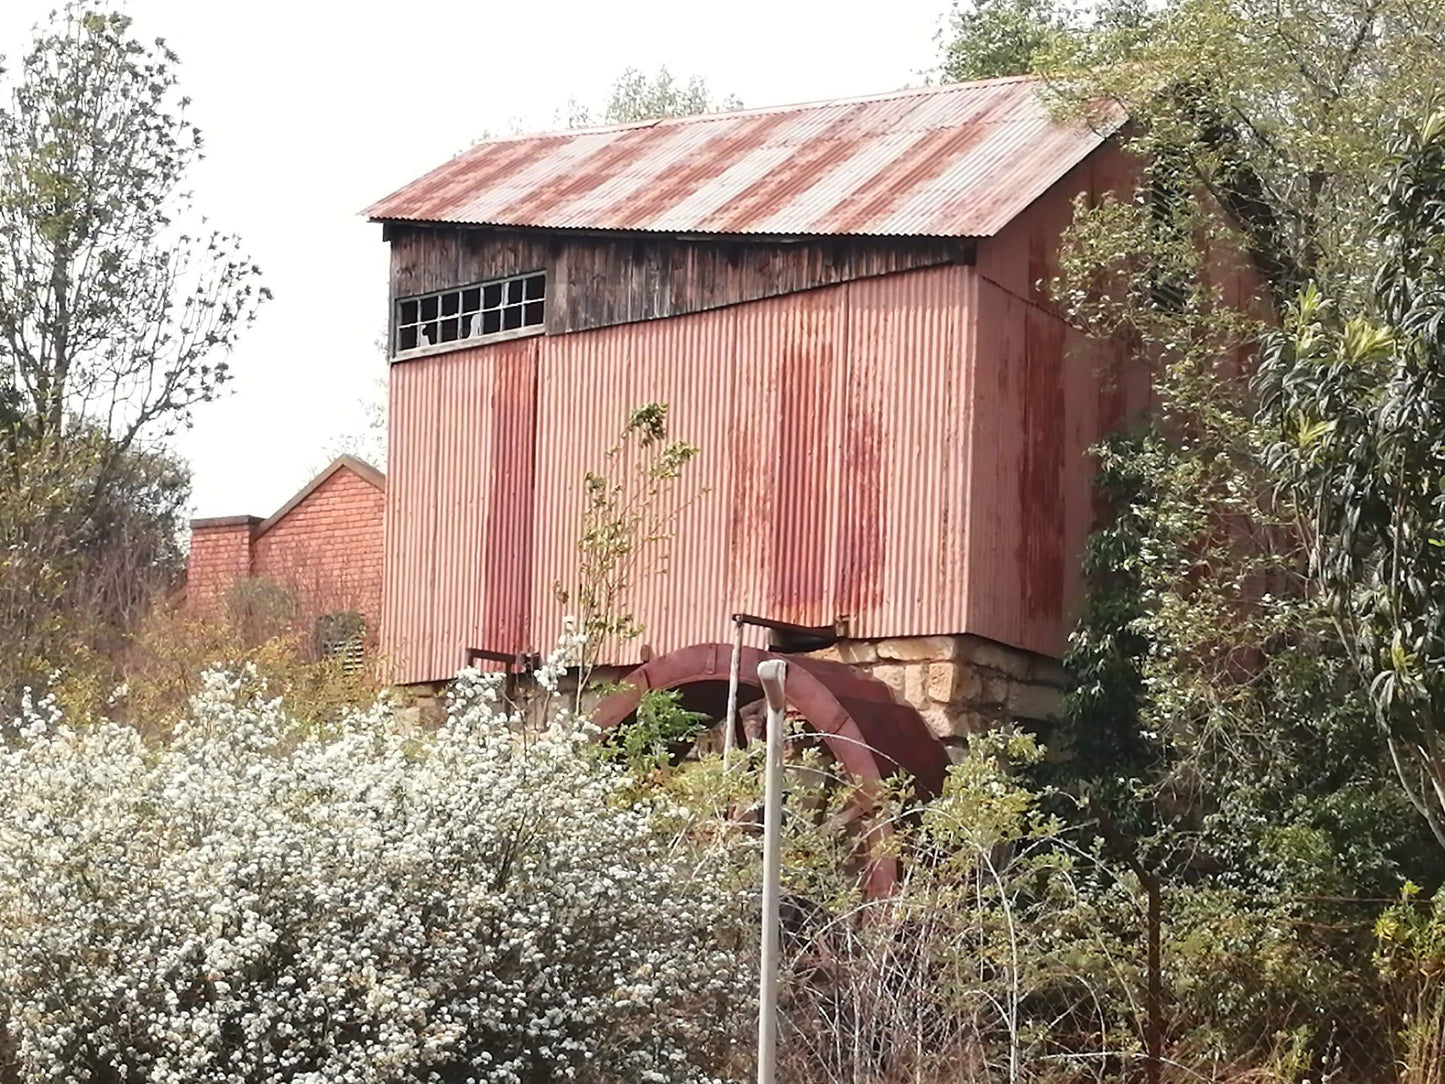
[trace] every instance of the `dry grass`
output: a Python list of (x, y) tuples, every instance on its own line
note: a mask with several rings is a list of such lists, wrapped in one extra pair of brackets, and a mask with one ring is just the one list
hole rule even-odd
[(361, 669), (349, 669), (341, 659), (320, 657), (314, 630), (298, 626), (285, 606), (277, 605), (260, 621), (252, 584), (225, 614), (206, 616), (189, 612), (182, 603), (173, 600), (155, 607), (128, 643), (112, 658), (90, 655), (58, 677), (54, 687), (60, 705), (71, 719), (107, 717), (131, 723), (149, 738), (164, 738), (186, 710), (190, 700), (200, 689), (200, 674), (213, 667), (251, 667), (270, 695), (283, 695), (296, 718), (321, 725), (345, 710), (371, 703), (381, 691), (374, 652)]
[(1414, 1021), (1406, 1032), (1406, 1057), (1400, 1076), (1400, 1084), (1445, 1084), (1445, 991), (1441, 991), (1434, 999), (1431, 1008)]

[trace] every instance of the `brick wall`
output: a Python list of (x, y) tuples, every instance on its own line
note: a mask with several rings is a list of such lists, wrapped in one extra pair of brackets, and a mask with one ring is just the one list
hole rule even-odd
[(238, 517), (193, 521), (187, 580), (187, 604), (193, 612), (220, 615), (242, 581), (260, 581), (281, 587), (296, 601), (292, 621), (297, 629), (310, 630), (322, 614), (353, 611), (364, 616), (369, 640), (373, 642), (380, 622), (385, 496), (382, 477), (366, 464), (342, 456), (270, 518)]
[(192, 521), (190, 549), (187, 570), (187, 604), (196, 613), (214, 614), (220, 611), (232, 584), (250, 575), (252, 542), (255, 529), (261, 521), (254, 516), (234, 516)]
[(384, 492), (351, 471), (340, 470), (330, 476), (254, 541), (252, 575), (290, 586), (297, 596), (297, 622), (310, 627), (322, 613), (356, 611), (365, 617), (370, 640), (379, 628), (383, 553)]

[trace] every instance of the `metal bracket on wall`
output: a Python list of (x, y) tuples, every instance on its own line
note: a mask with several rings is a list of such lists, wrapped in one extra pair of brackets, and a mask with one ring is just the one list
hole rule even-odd
[(731, 616), (735, 624), (765, 628), (776, 635), (770, 638), (769, 650), (781, 653), (793, 653), (813, 651), (828, 647), (850, 636), (850, 619), (848, 615), (839, 615), (831, 625), (809, 626), (748, 614), (736, 613)]

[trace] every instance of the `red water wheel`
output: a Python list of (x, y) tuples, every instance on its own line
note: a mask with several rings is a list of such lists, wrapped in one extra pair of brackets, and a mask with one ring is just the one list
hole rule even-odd
[[(876, 797), (878, 784), (896, 774), (907, 773), (920, 797), (938, 794), (949, 762), (945, 748), (934, 738), (915, 709), (897, 702), (888, 686), (847, 664), (792, 656), (780, 656), (754, 648), (743, 649), (739, 672), (740, 703), (758, 700), (762, 692), (757, 677), (757, 664), (771, 658), (784, 658), (788, 665), (785, 691), (790, 713), (802, 718), (821, 739), (833, 759), (854, 782), (862, 806)], [(623, 678), (626, 688), (602, 701), (592, 719), (603, 729), (615, 728), (634, 716), (641, 696), (648, 690), (678, 689), (695, 694), (694, 702), (720, 719), (729, 676), (731, 645), (710, 643), (690, 646), (650, 660)], [(897, 859), (888, 843), (893, 830), (887, 823), (872, 825), (865, 838), (864, 889), (871, 899), (890, 894), (898, 878)]]

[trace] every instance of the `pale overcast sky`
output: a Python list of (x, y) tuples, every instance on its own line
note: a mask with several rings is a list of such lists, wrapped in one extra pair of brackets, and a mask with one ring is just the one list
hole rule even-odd
[[(164, 36), (182, 59), (181, 84), (207, 142), (207, 157), (194, 179), (195, 202), (216, 226), (239, 233), (276, 296), (230, 358), (235, 377), (224, 400), (198, 408), (195, 429), (179, 440), (193, 470), (196, 515), (269, 514), (322, 465), (340, 437), (366, 429), (365, 400), (387, 368), (380, 344), (386, 319), (386, 255), (379, 228), (358, 215), (365, 206), (460, 151), (485, 130), (548, 129), (569, 98), (601, 105), (615, 76), (629, 64), (650, 73), (664, 63), (678, 76), (703, 75), (716, 95), (733, 94), (752, 107), (879, 92), (919, 83), (936, 58), (935, 36), (950, 0), (892, 0), (888, 3), (755, 0), (697, 4), (645, 0), (335, 3), (318, 0), (131, 0), (127, 7), (145, 37)], [(55, 0), (0, 0), (0, 53), (16, 57)]]

